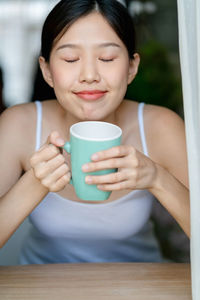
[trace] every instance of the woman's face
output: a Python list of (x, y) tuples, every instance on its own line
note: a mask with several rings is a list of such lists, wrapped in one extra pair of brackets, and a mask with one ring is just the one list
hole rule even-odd
[(122, 101), (126, 92), (127, 86), (133, 79), (136, 75), (139, 62), (139, 56), (135, 55), (135, 60), (129, 60), (127, 49), (123, 43), (112, 28), (100, 14), (95, 12), (81, 18), (74, 23), (54, 46), (51, 53), (49, 64), (45, 63), (43, 58), (39, 58), (44, 77), (49, 84), (54, 88), (57, 99), (64, 109), (80, 120), (103, 120), (113, 113)]

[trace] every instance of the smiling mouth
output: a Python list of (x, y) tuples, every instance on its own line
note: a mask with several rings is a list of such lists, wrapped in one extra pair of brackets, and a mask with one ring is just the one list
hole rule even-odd
[(97, 100), (103, 97), (107, 92), (108, 91), (104, 91), (95, 90), (91, 91), (82, 91), (75, 93), (74, 94), (78, 96), (80, 98), (84, 100), (92, 101), (93, 100)]

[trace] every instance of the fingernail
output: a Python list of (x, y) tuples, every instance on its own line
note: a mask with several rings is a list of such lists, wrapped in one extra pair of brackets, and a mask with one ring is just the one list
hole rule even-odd
[(85, 165), (82, 166), (82, 171), (88, 171), (89, 167), (86, 163)]
[(92, 178), (87, 176), (85, 179), (86, 183), (91, 183), (92, 182)]
[(97, 160), (98, 159), (98, 155), (97, 154), (93, 154), (91, 158), (93, 159), (91, 160)]
[(57, 144), (62, 145), (64, 144), (64, 140), (61, 138), (57, 138), (56, 141)]

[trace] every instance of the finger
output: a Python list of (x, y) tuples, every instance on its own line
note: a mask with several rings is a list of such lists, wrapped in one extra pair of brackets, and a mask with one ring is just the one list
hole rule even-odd
[(121, 145), (119, 146), (113, 147), (109, 149), (95, 153), (92, 155), (91, 160), (95, 161), (104, 160), (108, 159), (112, 157), (122, 157), (127, 155), (131, 152), (135, 153), (136, 151), (134, 147), (126, 145)]
[(47, 187), (50, 187), (56, 183), (59, 179), (65, 175), (66, 175), (70, 178), (71, 175), (68, 168), (66, 164), (63, 164), (52, 173), (50, 174), (46, 177), (42, 179), (42, 184)]
[(57, 182), (52, 185), (50, 189), (51, 192), (56, 192), (60, 191), (65, 188), (66, 185), (69, 184), (70, 178), (71, 178), (71, 174), (69, 173), (62, 176), (62, 177), (57, 180)]
[(69, 172), (69, 166), (65, 163), (65, 159), (63, 155), (62, 154), (58, 154), (57, 156), (45, 163), (43, 162), (39, 164), (35, 167), (35, 173), (37, 176), (37, 177), (41, 179), (46, 177), (50, 174), (52, 173), (58, 168), (63, 165), (65, 165)]
[(30, 160), (31, 164), (31, 166), (33, 166), (42, 162), (44, 162), (54, 158), (55, 157), (60, 153), (59, 149), (56, 146), (52, 145), (44, 145), (40, 150), (35, 153), (34, 154), (31, 158)]
[(86, 176), (85, 180), (87, 184), (105, 184), (118, 183), (125, 180), (127, 177), (126, 173), (124, 172), (114, 172), (109, 174), (98, 176)]
[(101, 190), (108, 191), (117, 191), (122, 190), (129, 189), (129, 185), (128, 181), (121, 181), (123, 182), (112, 184), (107, 184), (97, 185), (97, 188)]
[(60, 147), (64, 146), (64, 142), (65, 143), (63, 139), (57, 131), (53, 131), (47, 139), (46, 144), (52, 144), (58, 147)]
[(68, 166), (65, 164), (64, 164), (59, 167), (53, 172), (48, 176), (50, 181), (52, 182), (56, 182), (58, 179), (67, 174), (70, 173)]
[(52, 144), (58, 148), (61, 154), (63, 153), (63, 148), (62, 148), (64, 145), (65, 143), (63, 138), (62, 140), (62, 138), (57, 131), (53, 131), (48, 138), (47, 141), (50, 144)]
[(58, 155), (53, 158), (54, 159), (49, 160), (46, 164), (46, 166), (45, 166), (49, 173), (53, 172), (55, 170), (59, 167), (64, 164), (69, 170), (69, 168), (65, 161), (65, 157), (61, 154), (58, 154)]
[(124, 168), (133, 167), (135, 166), (134, 161), (134, 160), (129, 161), (131, 160), (124, 158), (111, 158), (113, 159), (109, 159), (97, 162), (93, 162), (85, 164), (82, 167), (82, 171), (85, 172), (93, 172), (101, 170), (117, 168)]

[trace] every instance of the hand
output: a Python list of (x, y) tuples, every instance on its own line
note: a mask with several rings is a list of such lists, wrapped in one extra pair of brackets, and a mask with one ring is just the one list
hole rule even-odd
[(64, 140), (61, 139), (58, 132), (54, 131), (48, 138), (46, 143), (35, 153), (31, 156), (30, 163), (32, 168), (34, 172), (35, 177), (40, 181), (43, 186), (47, 188), (51, 192), (57, 192), (61, 190), (69, 183), (71, 176), (70, 170), (68, 165), (66, 164), (65, 159), (61, 152), (59, 148), (64, 145)]
[(126, 145), (122, 145), (120, 146), (114, 147), (107, 150), (96, 153), (91, 157), (92, 162), (87, 164), (83, 165), (82, 170), (85, 172), (93, 172), (105, 169), (117, 168), (119, 170), (117, 172), (105, 175), (93, 176), (86, 176), (86, 184), (96, 184), (99, 189), (109, 191), (128, 189), (151, 189), (155, 183), (156, 180), (157, 170), (156, 164), (150, 159), (135, 149), (134, 147)]

